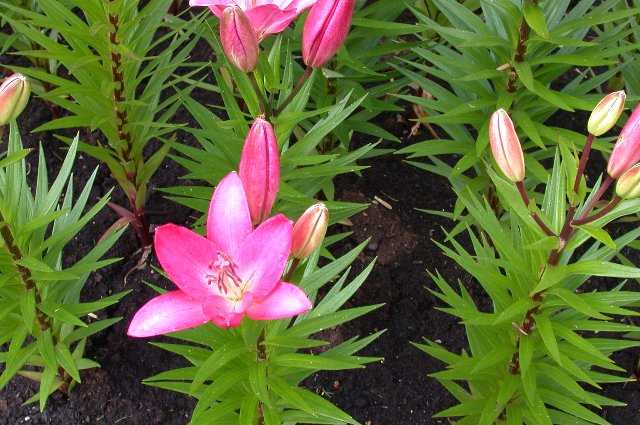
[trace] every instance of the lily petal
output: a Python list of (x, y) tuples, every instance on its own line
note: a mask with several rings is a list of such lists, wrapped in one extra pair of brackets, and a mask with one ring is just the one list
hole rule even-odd
[(295, 8), (285, 9), (281, 9), (275, 5), (271, 4), (260, 6), (247, 10), (246, 13), (260, 40), (264, 39), (266, 36), (279, 33), (285, 30), (293, 20), (295, 20), (299, 13)]
[(284, 215), (280, 214), (269, 219), (263, 223), (245, 239), (235, 260), (238, 267), (238, 274), (243, 281), (249, 282), (248, 289), (254, 296), (256, 300), (261, 300), (271, 293), (282, 277), (291, 248), (293, 225)]
[(224, 297), (216, 296), (207, 298), (202, 307), (207, 318), (219, 327), (224, 328), (234, 328), (239, 326), (242, 320), (245, 315), (245, 311), (252, 301), (252, 297), (250, 293), (246, 293), (240, 301), (231, 301)]
[(208, 318), (204, 314), (201, 303), (193, 299), (181, 291), (172, 291), (154, 298), (145, 304), (135, 315), (128, 329), (127, 334), (133, 337), (148, 337), (175, 332), (186, 329), (192, 328), (208, 322)]
[(166, 272), (171, 280), (183, 291), (190, 296), (196, 299), (212, 295), (218, 295), (217, 285), (209, 285), (208, 277), (211, 273), (209, 266), (219, 250), (215, 243), (184, 227), (170, 224), (157, 227), (155, 234), (155, 249), (156, 255), (162, 267)]
[(233, 258), (236, 257), (240, 246), (245, 239), (252, 231), (252, 223), (246, 196), (240, 177), (234, 172), (229, 174), (221, 180), (214, 193), (209, 208), (207, 223), (207, 237), (222, 251)]
[(312, 308), (312, 303), (302, 289), (291, 283), (281, 282), (269, 296), (258, 303), (251, 304), (247, 310), (247, 315), (254, 320), (274, 320), (292, 317), (308, 311)]

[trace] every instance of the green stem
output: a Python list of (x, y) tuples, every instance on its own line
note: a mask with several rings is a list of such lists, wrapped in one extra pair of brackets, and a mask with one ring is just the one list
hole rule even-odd
[(290, 267), (284, 279), (285, 282), (290, 282), (299, 265), (300, 265), (300, 259), (296, 258), (294, 258)]
[(262, 114), (264, 114), (267, 119), (271, 114), (271, 109), (270, 104), (263, 92), (260, 88), (259, 84), (257, 80), (256, 72), (252, 72), (250, 79), (253, 89), (255, 93), (258, 98), (259, 104), (260, 109)]
[(305, 83), (311, 75), (313, 71), (313, 68), (307, 67), (302, 75), (292, 90), (292, 91), (282, 104), (275, 110), (274, 115), (277, 116), (290, 104), (301, 89)]

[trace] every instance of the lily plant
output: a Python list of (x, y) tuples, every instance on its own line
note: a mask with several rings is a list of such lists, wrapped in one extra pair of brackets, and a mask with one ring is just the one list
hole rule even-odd
[[(212, 195), (206, 220), (206, 237), (184, 227), (171, 224), (160, 226), (155, 232), (155, 253), (166, 275), (179, 288), (161, 294), (148, 302), (134, 316), (128, 330), (131, 337), (149, 337), (166, 334), (185, 342), (180, 344), (155, 344), (166, 350), (183, 355), (193, 367), (164, 372), (145, 381), (149, 384), (191, 395), (199, 399), (191, 421), (191, 425), (240, 420), (248, 424), (280, 424), (295, 421), (320, 424), (329, 423), (357, 424), (355, 420), (319, 396), (299, 386), (303, 379), (316, 371), (358, 368), (379, 359), (354, 355), (379, 336), (381, 331), (365, 338), (357, 338), (317, 351), (328, 343), (312, 335), (365, 314), (379, 306), (339, 310), (362, 284), (371, 270), (371, 265), (347, 285), (348, 265), (355, 260), (366, 243), (321, 268), (318, 263), (329, 221), (329, 211), (322, 202), (308, 208), (295, 223), (282, 214), (270, 215), (280, 187), (280, 158), (276, 136), (270, 123), (259, 116), (255, 121), (246, 139), (239, 165), (240, 173), (231, 172), (220, 181)], [(332, 287), (324, 298), (318, 299), (318, 291), (330, 282)]]
[[(606, 95), (592, 112), (585, 144), (579, 159), (568, 146), (561, 145), (556, 153), (552, 173), (542, 194), (526, 181), (525, 158), (514, 124), (506, 110), (497, 110), (490, 119), (489, 137), (494, 160), (502, 175), (486, 167), (504, 211), (497, 211), (469, 187), (468, 176), (454, 176), (451, 180), (464, 210), (455, 216), (463, 225), (471, 244), (468, 248), (459, 243), (456, 230), (447, 236), (452, 246), (441, 245), (444, 252), (468, 272), (492, 301), (489, 311), (480, 308), (462, 283), (457, 290), (440, 275), (432, 275), (438, 289), (433, 292), (446, 306), (444, 310), (462, 320), (470, 345), (469, 353), (454, 353), (431, 341), (416, 346), (447, 364), (447, 370), (432, 374), (456, 397), (457, 404), (436, 416), (459, 418), (458, 424), (533, 424), (546, 425), (572, 423), (610, 424), (597, 413), (604, 406), (624, 406), (598, 392), (606, 384), (630, 381), (635, 371), (626, 372), (611, 359), (612, 353), (640, 345), (639, 341), (628, 338), (640, 329), (624, 320), (637, 314), (633, 309), (640, 300), (640, 294), (629, 287), (625, 279), (640, 278), (640, 272), (623, 253), (640, 237), (639, 229), (617, 228), (618, 237), (614, 240), (606, 229), (617, 219), (637, 215), (640, 209), (640, 108), (636, 108), (624, 126), (609, 158), (606, 173), (588, 190), (585, 175), (594, 140), (613, 128), (623, 112), (625, 96), (621, 91)], [(616, 186), (610, 201), (605, 201), (607, 192), (615, 180)], [(605, 282), (597, 281), (597, 277), (613, 278)], [(463, 388), (459, 381), (469, 382)]]

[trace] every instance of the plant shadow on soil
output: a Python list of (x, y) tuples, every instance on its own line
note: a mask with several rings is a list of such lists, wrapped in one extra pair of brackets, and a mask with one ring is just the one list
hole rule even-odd
[[(433, 286), (426, 272), (437, 270), (452, 283), (460, 278), (480, 305), (488, 302), (485, 295), (461, 269), (441, 253), (432, 240), (443, 240), (442, 227), (450, 227), (448, 220), (418, 212), (416, 208), (451, 211), (455, 198), (445, 179), (425, 173), (403, 162), (402, 158), (391, 155), (366, 161), (370, 167), (361, 176), (347, 175), (338, 178), (336, 182), (339, 199), (371, 203), (377, 196), (384, 202), (374, 201), (368, 210), (353, 218), (353, 226), (345, 229), (355, 232), (336, 249), (342, 252), (371, 237), (371, 241), (354, 266), (356, 274), (377, 256), (378, 262), (369, 279), (347, 306), (386, 303), (380, 310), (334, 330), (327, 336), (333, 343), (355, 335), (367, 335), (377, 330), (388, 329), (385, 334), (364, 351), (365, 355), (385, 357), (384, 363), (370, 365), (367, 369), (333, 373), (323, 373), (308, 379), (304, 385), (328, 398), (366, 425), (429, 425), (450, 423), (445, 419), (433, 419), (432, 415), (454, 404), (455, 400), (428, 374), (441, 369), (443, 365), (410, 345), (425, 338), (441, 341), (448, 348), (459, 352), (467, 346), (464, 331), (455, 319), (435, 309), (440, 304), (426, 289)], [(141, 380), (159, 372), (186, 365), (182, 359), (150, 345), (148, 341), (127, 338), (126, 327), (136, 310), (155, 293), (143, 282), (150, 282), (168, 288), (171, 284), (149, 269), (132, 273), (125, 283), (125, 275), (137, 262), (135, 237), (128, 231), (109, 255), (124, 258), (121, 262), (92, 274), (83, 293), (84, 300), (92, 300), (125, 290), (132, 291), (121, 303), (99, 314), (100, 318), (122, 316), (123, 321), (89, 339), (86, 356), (99, 362), (103, 368), (83, 372), (83, 381), (68, 398), (58, 394), (52, 397), (45, 413), (39, 413), (36, 406), (20, 406), (37, 388), (24, 378), (17, 377), (0, 394), (0, 425), (34, 424), (71, 425), (89, 424), (122, 425), (181, 425), (187, 423), (195, 402), (188, 397), (143, 385)], [(51, 174), (55, 174), (64, 154), (62, 144), (46, 134), (31, 134), (30, 130), (51, 118), (48, 109), (41, 101), (33, 100), (21, 120), (25, 145), (35, 147), (42, 140)], [(636, 413), (640, 407), (639, 386), (633, 383), (607, 387), (606, 395), (630, 403), (627, 408), (605, 409), (602, 415), (614, 424), (638, 424)], [(116, 218), (114, 213), (104, 209), (73, 242), (67, 253), (70, 264), (87, 251)], [(152, 190), (148, 206), (149, 211), (161, 211), (163, 215), (151, 215), (152, 223), (192, 223), (195, 217), (192, 211), (164, 199), (161, 193)], [(407, 143), (412, 143), (407, 115), (403, 116), (382, 116), (379, 123)], [(152, 181), (153, 188), (175, 185), (184, 170), (168, 160)], [(74, 181), (79, 188), (98, 164), (81, 153), (76, 162)], [(91, 199), (93, 204), (116, 184), (101, 165)], [(628, 371), (632, 369), (639, 353), (628, 351), (617, 358)], [(114, 194), (115, 202), (125, 201), (117, 188)], [(189, 119), (183, 114), (177, 121)]]

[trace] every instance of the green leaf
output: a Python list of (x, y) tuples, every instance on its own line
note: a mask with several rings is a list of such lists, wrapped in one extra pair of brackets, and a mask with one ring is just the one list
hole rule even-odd
[(558, 364), (562, 366), (558, 345), (553, 329), (549, 316), (542, 314), (538, 314), (535, 319), (536, 327), (540, 335), (547, 350), (551, 356)]
[(291, 353), (278, 355), (271, 359), (271, 363), (276, 366), (287, 368), (295, 368), (317, 370), (342, 370), (362, 368), (363, 366), (355, 361), (349, 356), (312, 355), (308, 354)]
[(540, 6), (535, 2), (531, 0), (523, 0), (524, 6), (523, 11), (525, 19), (528, 25), (539, 35), (544, 38), (548, 38), (549, 34), (547, 26), (546, 19), (542, 10)]
[(586, 232), (595, 239), (599, 241), (608, 247), (615, 250), (616, 248), (616, 244), (607, 231), (601, 228), (594, 225), (585, 224), (578, 227), (578, 228)]
[(224, 345), (215, 350), (199, 367), (192, 383), (190, 391), (195, 394), (201, 385), (212, 376), (215, 372), (240, 355), (246, 352), (246, 348), (243, 343), (235, 341)]
[(563, 288), (554, 288), (553, 290), (549, 291), (549, 293), (557, 296), (567, 303), (570, 306), (576, 310), (588, 316), (603, 320), (610, 320), (610, 318), (602, 314), (596, 309), (591, 306), (588, 302), (584, 300), (581, 296)]
[(56, 347), (56, 353), (58, 362), (64, 369), (76, 382), (80, 383), (81, 380), (78, 368), (72, 354), (66, 346), (62, 344), (58, 344)]

